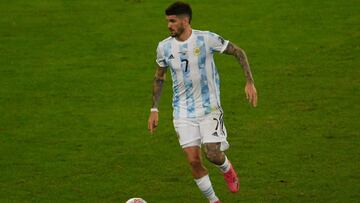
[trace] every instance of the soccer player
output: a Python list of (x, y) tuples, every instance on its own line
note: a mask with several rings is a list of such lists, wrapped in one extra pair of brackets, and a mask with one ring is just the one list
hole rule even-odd
[(180, 145), (185, 153), (191, 169), (194, 178), (197, 185), (210, 203), (219, 203), (220, 201), (213, 189), (212, 184), (209, 178), (207, 169), (203, 166), (201, 156), (201, 146), (203, 146), (207, 159), (218, 167), (222, 173), (230, 191), (235, 192), (239, 192), (239, 179), (233, 167), (224, 151), (228, 149), (227, 135), (223, 119), (223, 111), (220, 104), (220, 87), (219, 76), (213, 58), (213, 53), (223, 53), (234, 56), (242, 66), (246, 77), (245, 93), (248, 100), (255, 107), (257, 104), (257, 95), (249, 65), (245, 52), (239, 47), (218, 35), (208, 31), (203, 31), (192, 29), (190, 24), (192, 17), (192, 11), (189, 4), (181, 2), (175, 2), (167, 8), (165, 12), (169, 31), (171, 36), (160, 42), (157, 48), (157, 67), (153, 84), (153, 101), (148, 123), (148, 128), (151, 133), (155, 131), (158, 125), (158, 106), (163, 85), (167, 69), (170, 69), (173, 85), (173, 121), (175, 130), (178, 136)]

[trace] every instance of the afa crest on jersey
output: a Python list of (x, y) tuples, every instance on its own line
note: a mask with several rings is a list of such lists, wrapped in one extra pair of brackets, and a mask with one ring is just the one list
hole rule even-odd
[(198, 47), (197, 46), (194, 50), (194, 55), (199, 56), (201, 52), (200, 48)]

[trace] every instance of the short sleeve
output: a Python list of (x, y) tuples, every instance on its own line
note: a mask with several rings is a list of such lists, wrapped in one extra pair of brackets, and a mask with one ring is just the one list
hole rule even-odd
[(208, 42), (210, 49), (211, 52), (218, 52), (223, 53), (223, 52), (226, 48), (229, 42), (230, 41), (226, 40), (222, 37), (214, 33), (209, 32), (208, 38)]
[(160, 43), (159, 42), (157, 49), (157, 57), (156, 61), (159, 66), (162, 67), (166, 67), (168, 66), (165, 59), (164, 52), (164, 51)]

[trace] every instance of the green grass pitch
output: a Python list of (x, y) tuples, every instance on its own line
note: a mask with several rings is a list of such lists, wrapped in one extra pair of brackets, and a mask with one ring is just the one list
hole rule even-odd
[[(87, 1), (53, 0), (3, 0), (0, 5), (0, 203), (45, 202), (124, 202), (129, 198), (139, 196), (151, 203), (203, 203), (207, 202), (195, 185), (173, 129), (171, 102), (171, 79), (168, 75), (160, 106), (160, 125), (156, 134), (151, 137), (147, 131), (147, 122), (151, 101), (151, 88), (155, 64), (155, 51), (158, 42), (168, 36), (163, 10), (173, 1), (127, 0), (111, 1), (91, 0)], [(217, 168), (207, 163), (216, 193), (225, 203), (244, 202), (360, 202), (360, 88), (360, 9), (358, 1), (322, 0), (317, 1), (307, 0), (284, 1), (276, 0), (211, 0), (205, 1), (189, 0), (194, 10), (192, 28), (216, 32), (243, 48), (248, 56), (259, 94), (258, 108), (251, 108), (244, 96), (244, 78), (242, 70), (233, 57), (219, 54), (215, 59), (220, 72), (222, 100), (231, 147), (227, 153), (241, 177), (241, 193), (230, 194)]]

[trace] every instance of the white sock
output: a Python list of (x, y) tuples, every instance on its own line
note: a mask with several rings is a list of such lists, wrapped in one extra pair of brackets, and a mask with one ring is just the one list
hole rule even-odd
[(208, 198), (210, 202), (211, 203), (213, 203), (219, 200), (217, 196), (216, 196), (214, 191), (210, 180), (208, 175), (207, 175), (203, 177), (198, 179), (195, 179), (195, 181), (197, 185), (206, 198)]
[(224, 173), (228, 172), (230, 169), (231, 164), (225, 155), (225, 160), (223, 164), (221, 165), (217, 165), (217, 166), (220, 170), (221, 171)]

